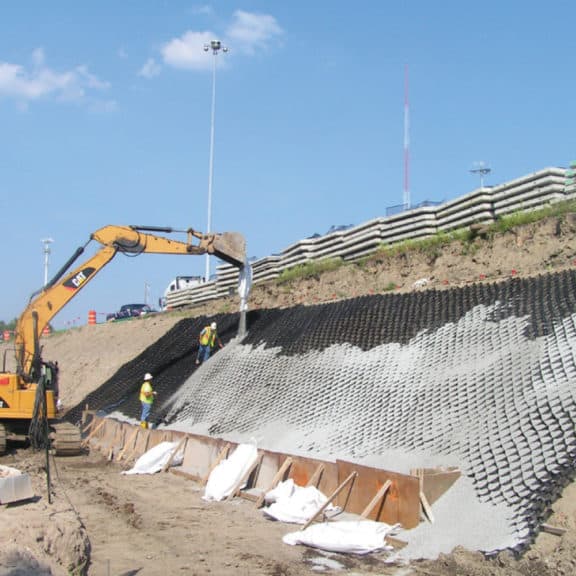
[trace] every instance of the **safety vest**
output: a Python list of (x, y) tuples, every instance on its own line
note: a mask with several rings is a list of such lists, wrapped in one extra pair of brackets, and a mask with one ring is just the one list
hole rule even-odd
[(154, 399), (152, 386), (149, 381), (145, 381), (141, 386), (140, 395), (140, 402), (148, 404), (152, 404)]
[(214, 347), (216, 336), (216, 331), (211, 330), (210, 326), (206, 326), (202, 331), (200, 335), (200, 344), (203, 346), (209, 345), (212, 349)]

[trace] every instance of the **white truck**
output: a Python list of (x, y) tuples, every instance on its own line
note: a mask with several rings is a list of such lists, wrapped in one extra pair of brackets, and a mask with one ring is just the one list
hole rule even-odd
[(163, 297), (159, 301), (159, 305), (162, 310), (166, 310), (167, 298), (168, 294), (178, 291), (194, 287), (203, 283), (203, 276), (176, 276), (168, 285), (164, 292)]

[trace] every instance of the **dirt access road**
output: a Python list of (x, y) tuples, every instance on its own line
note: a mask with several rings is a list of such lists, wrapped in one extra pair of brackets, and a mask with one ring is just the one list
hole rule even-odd
[(48, 503), (44, 454), (25, 449), (0, 458), (0, 464), (16, 466), (30, 474), (37, 497), (36, 501), (5, 506), (0, 509), (0, 576), (91, 574), (111, 576), (176, 574), (199, 575), (295, 576), (317, 573), (313, 568), (339, 568), (359, 573), (394, 574), (396, 569), (385, 565), (386, 554), (377, 554), (364, 559), (326, 553), (284, 544), (281, 539), (285, 533), (298, 530), (298, 526), (267, 520), (251, 501), (237, 498), (229, 502), (206, 502), (202, 499), (203, 489), (200, 484), (169, 472), (152, 475), (121, 475), (122, 468), (96, 452), (69, 458), (50, 459), (52, 482), (52, 504)]
[[(300, 527), (267, 520), (252, 502), (240, 498), (216, 503), (202, 500), (203, 489), (200, 484), (169, 472), (150, 475), (121, 475), (122, 468), (96, 452), (68, 458), (49, 459), (52, 481), (51, 504), (48, 500), (44, 453), (20, 450), (0, 458), (0, 464), (16, 466), (30, 475), (36, 496), (35, 500), (0, 507), (0, 576), (66, 576), (72, 575), (107, 576), (152, 575), (297, 576), (325, 573), (357, 576), (377, 574), (391, 576), (568, 576), (576, 574), (576, 484), (571, 484), (557, 503), (550, 523), (568, 530), (562, 537), (542, 533), (532, 548), (518, 561), (506, 552), (487, 560), (479, 553), (457, 550), (434, 561), (414, 562), (409, 565), (389, 565), (385, 551), (362, 557), (324, 552), (300, 546), (294, 547), (282, 543), (282, 535)], [(409, 532), (399, 536), (409, 538)]]

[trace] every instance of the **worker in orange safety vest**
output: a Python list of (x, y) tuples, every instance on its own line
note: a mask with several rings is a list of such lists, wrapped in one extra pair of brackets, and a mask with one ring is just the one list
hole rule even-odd
[(221, 348), (224, 348), (217, 333), (217, 326), (216, 322), (212, 322), (209, 326), (205, 326), (200, 333), (199, 338), (199, 347), (196, 362), (196, 366), (208, 360), (212, 350), (216, 344)]

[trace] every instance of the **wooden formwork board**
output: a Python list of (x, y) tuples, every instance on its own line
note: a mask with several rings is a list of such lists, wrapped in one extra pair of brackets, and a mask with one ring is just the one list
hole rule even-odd
[[(179, 469), (188, 476), (199, 480), (203, 480), (209, 472), (227, 442), (220, 439), (189, 434), (182, 465)], [(229, 450), (233, 450), (232, 445)]]
[(83, 440), (87, 438), (95, 425), (98, 421), (96, 418), (95, 413), (91, 411), (87, 412), (83, 412), (81, 422), (81, 432)]
[(131, 455), (135, 448), (136, 439), (141, 429), (139, 426), (134, 426), (127, 437), (124, 445), (122, 449), (118, 455), (118, 459), (119, 461), (126, 457)]
[(337, 460), (339, 482), (343, 481), (354, 471), (359, 472), (349, 495), (344, 491), (337, 500), (338, 505), (344, 507), (346, 511), (359, 514), (363, 512), (387, 480), (391, 480), (391, 485), (380, 505), (375, 506), (368, 516), (368, 519), (384, 522), (391, 524), (400, 523), (406, 530), (418, 526), (420, 519), (420, 481), (417, 477), (365, 466), (341, 460)]
[(115, 455), (119, 453), (126, 440), (126, 423), (122, 422), (115, 422), (113, 428), (111, 432), (111, 441), (109, 447), (108, 453), (113, 459)]
[(107, 453), (108, 450), (111, 444), (115, 428), (109, 418), (102, 418), (102, 421), (96, 423), (88, 440), (91, 446), (96, 446), (102, 453)]
[(432, 505), (456, 482), (461, 475), (461, 469), (454, 467), (452, 468), (420, 469), (422, 472), (422, 490), (429, 504)]
[(252, 487), (262, 491), (268, 490), (274, 478), (286, 457), (286, 456), (274, 452), (262, 451), (261, 455), (262, 457), (260, 465), (258, 469), (258, 473), (255, 477)]
[(316, 486), (323, 494), (331, 494), (338, 486), (338, 469), (336, 463), (318, 460), (297, 456), (293, 456), (286, 454), (279, 454), (283, 461), (286, 457), (291, 456), (293, 461), (289, 473), (289, 477), (293, 479), (295, 484), (299, 486), (307, 486), (310, 480), (318, 469), (319, 466), (323, 465), (324, 469)]
[[(272, 490), (287, 477), (293, 462), (292, 457), (286, 457), (278, 468), (278, 461), (275, 457), (272, 463), (272, 458), (268, 458), (268, 462), (269, 464), (267, 472), (270, 472), (273, 468), (277, 468), (277, 470), (273, 477), (269, 480), (269, 473), (264, 475), (268, 481), (267, 484), (262, 484), (260, 487), (256, 486), (260, 491), (260, 495), (256, 498), (256, 507), (259, 508), (264, 502), (267, 493)], [(265, 460), (268, 454), (264, 453), (261, 464)], [(269, 456), (279, 456), (275, 454)], [(263, 483), (264, 478), (262, 480)]]
[(141, 433), (139, 433), (135, 441), (133, 450), (127, 457), (128, 460), (137, 459), (142, 455), (149, 449), (149, 445), (150, 429), (141, 428)]
[(166, 441), (166, 435), (165, 431), (157, 429), (148, 429), (149, 435), (149, 440), (147, 450), (149, 450), (154, 447), (163, 442)]
[[(366, 512), (367, 518), (392, 524), (399, 523), (407, 530), (418, 525), (420, 520), (420, 500), (421, 482), (427, 483), (432, 502), (451, 485), (460, 474), (460, 470), (426, 470), (422, 480), (418, 477), (360, 465), (342, 460), (330, 462), (270, 451), (259, 451), (261, 457), (260, 464), (251, 484), (259, 493), (268, 489), (287, 458), (291, 458), (291, 464), (284, 477), (292, 478), (297, 486), (306, 486), (312, 483), (325, 495), (333, 494), (352, 473), (357, 473), (349, 490), (342, 490), (335, 503), (349, 512), (360, 514)], [(162, 441), (179, 441), (187, 437), (182, 466), (178, 467), (178, 472), (187, 477), (201, 480), (209, 473), (225, 446), (229, 445), (230, 454), (238, 445), (221, 439), (173, 431), (141, 428), (127, 423), (109, 419), (96, 431), (101, 419), (96, 416), (92, 429), (94, 435), (90, 441), (105, 454), (115, 450), (128, 460), (137, 458)], [(388, 480), (392, 484), (376, 504), (373, 500)]]

